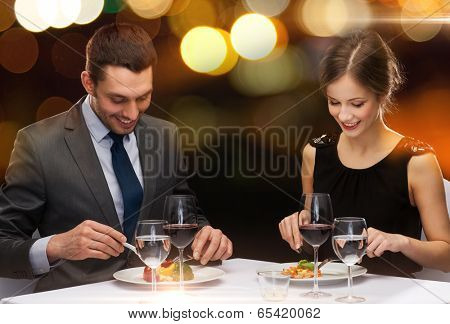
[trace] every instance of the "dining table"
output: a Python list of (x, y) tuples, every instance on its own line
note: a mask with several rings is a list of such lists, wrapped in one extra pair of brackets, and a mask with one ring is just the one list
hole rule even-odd
[[(257, 271), (280, 265), (272, 262), (238, 258), (223, 261), (223, 263), (213, 268), (222, 270), (221, 275), (213, 280), (186, 285), (181, 296), (177, 284), (167, 285), (158, 285), (158, 291), (153, 295), (150, 285), (131, 283), (115, 279), (107, 281), (61, 289), (43, 292), (3, 298), (1, 303), (26, 304), (93, 304), (113, 304), (128, 303), (132, 304), (173, 302), (179, 298), (179, 302), (196, 303), (231, 303), (235, 304), (256, 303), (275, 303), (263, 299), (260, 293), (257, 277)], [(450, 302), (450, 283), (426, 280), (378, 275), (366, 274), (353, 278), (353, 291), (355, 295), (364, 297), (369, 304), (441, 304)], [(307, 298), (300, 295), (312, 289), (312, 281), (290, 281), (287, 298), (277, 303), (296, 304), (325, 304), (336, 303), (336, 297), (347, 295), (347, 279), (343, 279), (331, 282), (319, 281), (320, 288), (332, 295), (330, 297), (318, 299)]]

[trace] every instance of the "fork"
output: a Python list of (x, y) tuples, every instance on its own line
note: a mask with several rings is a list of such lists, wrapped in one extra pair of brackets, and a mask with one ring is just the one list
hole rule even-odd
[[(188, 255), (183, 257), (183, 262), (187, 262), (195, 258), (192, 257), (194, 256)], [(172, 261), (174, 263), (178, 262), (179, 258), (179, 256), (175, 257)]]

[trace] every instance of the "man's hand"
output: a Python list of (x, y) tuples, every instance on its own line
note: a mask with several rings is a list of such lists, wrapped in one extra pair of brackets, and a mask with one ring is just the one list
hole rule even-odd
[(47, 248), (47, 255), (50, 263), (59, 259), (76, 260), (83, 260), (89, 258), (101, 259), (106, 260), (112, 256), (116, 257), (124, 251), (123, 242), (126, 242), (126, 237), (121, 233), (106, 225), (101, 224), (91, 220), (86, 220), (70, 231), (53, 236), (49, 241)]
[(368, 230), (368, 244), (366, 252), (368, 257), (372, 258), (375, 257), (380, 257), (385, 251), (398, 252), (402, 250), (404, 246), (408, 244), (408, 238), (402, 235), (398, 234), (392, 234), (383, 232), (374, 228), (370, 227)]
[(195, 260), (200, 260), (201, 264), (205, 265), (208, 261), (223, 260), (228, 258), (232, 255), (233, 249), (232, 243), (227, 236), (223, 234), (221, 230), (212, 228), (211, 226), (205, 226), (197, 233), (192, 244), (193, 256)]

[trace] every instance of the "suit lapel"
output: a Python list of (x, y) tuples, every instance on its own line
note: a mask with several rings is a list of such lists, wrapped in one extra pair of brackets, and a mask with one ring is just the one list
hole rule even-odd
[(154, 196), (156, 187), (156, 178), (152, 173), (153, 167), (149, 164), (153, 162), (151, 158), (149, 158), (151, 155), (151, 141), (153, 140), (149, 131), (148, 127), (141, 118), (138, 122), (136, 126), (135, 131), (139, 153), (139, 157), (142, 171), (144, 187), (144, 191), (142, 204), (139, 218), (144, 219), (148, 218), (151, 207), (152, 200)]
[(72, 107), (68, 113), (65, 126), (66, 129), (65, 140), (75, 161), (79, 168), (89, 188), (96, 200), (108, 224), (112, 227), (120, 231), (121, 227), (118, 218), (110, 191), (108, 186), (99, 160), (92, 142), (90, 134), (81, 112), (81, 106), (85, 98), (84, 96), (77, 104)]

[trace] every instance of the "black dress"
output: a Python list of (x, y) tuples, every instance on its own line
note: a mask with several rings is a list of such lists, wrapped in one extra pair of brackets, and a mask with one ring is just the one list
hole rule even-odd
[[(316, 150), (314, 173), (314, 192), (329, 193), (332, 201), (334, 217), (362, 217), (366, 219), (367, 226), (375, 228), (384, 232), (402, 234), (413, 238), (420, 239), (422, 226), (418, 209), (410, 204), (407, 176), (407, 166), (411, 156), (428, 153), (434, 153), (433, 149), (427, 144), (409, 137), (402, 138), (393, 150), (381, 161), (366, 169), (352, 169), (343, 165), (338, 157), (337, 146), (339, 135), (335, 136), (324, 135), (309, 142)], [(411, 260), (402, 254), (386, 251), (382, 256), (371, 259), (365, 256), (361, 265), (367, 268), (370, 273), (400, 276), (406, 276), (421, 270), (421, 266)], [(330, 239), (319, 249), (320, 257), (334, 256)]]

